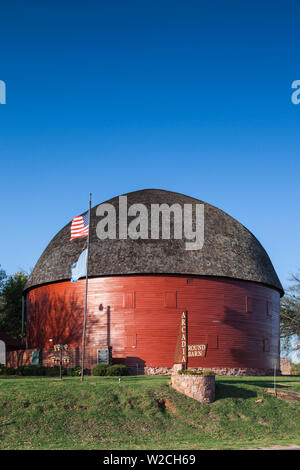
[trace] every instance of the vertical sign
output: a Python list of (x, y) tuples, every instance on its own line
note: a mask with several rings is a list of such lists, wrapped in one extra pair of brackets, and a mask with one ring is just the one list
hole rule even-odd
[(181, 364), (179, 363), (185, 364), (186, 369), (187, 367), (187, 362), (188, 358), (187, 349), (187, 340), (188, 342), (187, 333), (187, 311), (183, 311), (181, 315), (179, 332), (175, 351), (174, 362), (176, 364)]

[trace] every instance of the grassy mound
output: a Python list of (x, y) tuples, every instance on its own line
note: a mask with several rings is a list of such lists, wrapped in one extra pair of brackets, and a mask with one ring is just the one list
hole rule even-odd
[[(265, 393), (264, 389), (272, 386), (272, 378), (262, 377), (249, 377), (241, 378), (217, 377), (216, 401), (209, 405), (199, 403), (169, 388), (170, 377), (122, 377), (120, 384), (117, 377), (87, 377), (83, 383), (76, 377), (68, 377), (61, 381), (55, 378), (39, 377), (0, 377), (0, 449), (214, 449), (262, 447), (278, 444), (300, 444), (300, 402), (286, 402), (275, 398)], [(300, 377), (283, 378), (277, 380), (283, 385), (290, 384), (289, 389), (300, 390)]]

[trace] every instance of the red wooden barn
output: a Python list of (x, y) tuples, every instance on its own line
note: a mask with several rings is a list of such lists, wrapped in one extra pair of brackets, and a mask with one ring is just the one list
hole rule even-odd
[[(149, 373), (156, 372), (166, 373), (173, 364), (182, 310), (188, 311), (188, 344), (207, 344), (206, 356), (200, 357), (189, 357), (188, 367), (208, 368), (224, 374), (269, 374), (275, 365), (279, 368), (279, 303), (283, 290), (272, 264), (266, 252), (255, 236), (236, 220), (219, 209), (196, 199), (177, 193), (161, 190), (150, 189), (127, 193), (127, 205), (142, 204), (148, 208), (150, 217), (152, 204), (166, 204), (184, 209), (184, 204), (204, 204), (204, 246), (198, 250), (185, 250), (186, 239), (174, 238), (174, 220), (171, 216), (170, 239), (151, 239), (149, 220), (149, 239), (118, 238), (114, 239), (99, 240), (96, 229), (100, 217), (96, 214), (97, 206), (91, 210), (88, 307), (86, 341), (89, 366), (97, 364), (97, 350), (104, 346), (112, 346), (112, 360)], [(70, 242), (70, 221), (51, 241), (39, 259), (31, 275), (25, 290), (27, 311), (27, 340), (29, 348), (47, 349), (56, 343), (66, 343), (75, 348), (81, 347), (83, 313), (85, 289), (85, 279), (81, 279), (76, 283), (70, 283), (70, 269), (86, 246), (87, 238), (76, 239)], [(115, 207), (117, 227), (119, 220), (119, 197), (106, 201)], [(128, 217), (128, 222), (134, 217)]]

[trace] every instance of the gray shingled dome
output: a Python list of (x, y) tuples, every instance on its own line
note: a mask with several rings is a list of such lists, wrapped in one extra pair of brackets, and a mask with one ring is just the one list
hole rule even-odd
[[(91, 237), (89, 265), (89, 277), (137, 274), (173, 274), (211, 276), (224, 277), (259, 282), (274, 287), (283, 293), (283, 289), (268, 255), (255, 236), (236, 220), (216, 207), (193, 198), (181, 194), (163, 190), (147, 189), (126, 194), (129, 206), (135, 203), (142, 203), (146, 205), (150, 214), (150, 204), (190, 204), (203, 203), (205, 220), (204, 229), (204, 245), (202, 249), (193, 251), (185, 250), (185, 239), (180, 240), (172, 238), (173, 234), (171, 229), (171, 240), (145, 240), (134, 240), (130, 239), (122, 240), (99, 240), (96, 234), (96, 226), (100, 219), (96, 214), (97, 205), (91, 211)], [(70, 243), (71, 220), (52, 240), (42, 254), (29, 278), (26, 289), (34, 287), (42, 284), (65, 280), (70, 280), (70, 269), (72, 265), (86, 246), (87, 238), (75, 239)], [(114, 205), (118, 209), (118, 196), (106, 202)]]

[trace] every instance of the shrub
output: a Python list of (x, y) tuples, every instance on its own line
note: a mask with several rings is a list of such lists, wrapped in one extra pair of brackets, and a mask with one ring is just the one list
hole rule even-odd
[(14, 375), (16, 374), (16, 370), (10, 367), (4, 367), (4, 369), (3, 367), (4, 371), (3, 375)]
[(75, 366), (77, 367), (69, 368), (67, 370), (67, 375), (70, 376), (81, 376), (81, 367), (79, 366)]
[(203, 371), (201, 370), (187, 370), (186, 373), (188, 375), (203, 375)]
[(22, 366), (18, 367), (15, 371), (16, 375), (27, 376), (45, 376), (46, 371), (46, 367), (42, 366), (28, 365), (30, 366)]
[(47, 367), (45, 366), (32, 366), (32, 370), (33, 374), (31, 375), (41, 376), (45, 376), (46, 374)]
[(300, 363), (295, 363), (297, 364), (292, 364), (291, 373), (291, 375), (300, 375)]
[[(52, 367), (48, 367), (47, 366), (45, 375), (51, 377), (59, 376), (60, 374), (60, 367), (58, 366), (54, 366)], [(62, 368), (62, 374), (63, 376), (67, 375), (67, 370), (64, 368)]]
[(92, 368), (92, 375), (95, 376), (103, 376), (107, 375), (107, 370), (109, 366), (106, 364), (98, 364)]
[(205, 370), (186, 370), (182, 372), (180, 371), (177, 373), (182, 373), (186, 375), (215, 375), (213, 371), (209, 369)]
[(190, 370), (188, 369), (183, 371), (179, 370), (178, 373), (178, 374), (183, 375), (203, 375), (203, 371), (201, 370)]
[[(21, 366), (15, 369), (14, 368), (6, 367), (5, 366), (0, 368), (0, 375), (8, 375), (29, 376), (48, 376), (50, 377), (59, 376), (60, 371), (59, 366), (50, 367), (33, 365), (29, 365), (27, 366)], [(67, 375), (67, 369), (62, 368), (62, 375)]]
[(129, 375), (129, 372), (126, 366), (122, 364), (114, 364), (116, 365), (109, 366), (107, 369), (106, 375), (109, 376), (125, 376)]

